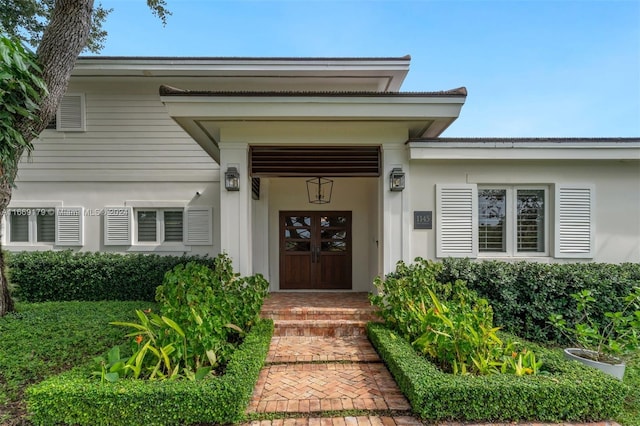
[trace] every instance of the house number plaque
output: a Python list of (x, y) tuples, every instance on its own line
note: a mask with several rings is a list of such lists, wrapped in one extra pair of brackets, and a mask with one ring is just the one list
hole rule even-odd
[(414, 229), (432, 229), (432, 211), (414, 211)]

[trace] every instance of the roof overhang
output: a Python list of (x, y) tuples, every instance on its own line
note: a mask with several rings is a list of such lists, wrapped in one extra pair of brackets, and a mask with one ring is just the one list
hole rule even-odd
[(302, 58), (184, 57), (79, 57), (72, 73), (73, 78), (161, 78), (168, 79), (186, 77), (205, 78), (214, 82), (231, 82), (239, 87), (246, 87), (248, 82), (254, 85), (262, 82), (268, 85), (278, 80), (308, 87), (342, 87), (346, 88), (350, 85), (365, 87), (378, 91), (399, 91), (408, 72), (411, 58), (407, 55), (400, 57), (372, 58)]
[(640, 161), (640, 139), (636, 138), (442, 138), (433, 140), (409, 140), (407, 144), (409, 148), (410, 159), (415, 160), (633, 160)]
[(170, 116), (196, 140), (214, 159), (219, 160), (220, 129), (229, 123), (300, 122), (322, 122), (324, 126), (330, 126), (334, 123), (356, 122), (385, 123), (406, 128), (407, 138), (438, 137), (458, 116), (466, 98), (466, 88), (442, 92), (402, 93), (390, 93), (368, 92), (364, 93), (340, 92), (307, 93), (303, 92), (287, 93), (258, 92), (252, 93), (197, 92), (181, 90), (163, 86), (160, 91), (162, 101), (165, 105)]

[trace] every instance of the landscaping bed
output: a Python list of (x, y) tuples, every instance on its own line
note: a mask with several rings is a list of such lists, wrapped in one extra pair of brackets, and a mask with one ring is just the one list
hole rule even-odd
[(415, 414), (424, 420), (437, 421), (445, 420), (468, 421), (513, 421), (534, 420), (546, 422), (575, 421), (595, 421), (614, 418), (620, 413), (628, 389), (626, 385), (598, 371), (564, 360), (561, 353), (535, 345), (528, 345), (545, 364), (542, 374), (519, 377), (513, 375), (465, 376), (444, 373), (416, 351), (406, 340), (380, 323), (370, 323), (367, 327), (368, 337), (393, 375), (398, 385), (409, 401)]
[(126, 379), (111, 383), (103, 383), (90, 377), (86, 369), (76, 369), (48, 379), (27, 389), (27, 406), (33, 423), (39, 425), (71, 424), (82, 425), (160, 425), (207, 423), (230, 423), (242, 419), (268, 351), (274, 323), (263, 319), (251, 329), (238, 349), (232, 355), (223, 375), (200, 381), (174, 380), (158, 381), (146, 381)]

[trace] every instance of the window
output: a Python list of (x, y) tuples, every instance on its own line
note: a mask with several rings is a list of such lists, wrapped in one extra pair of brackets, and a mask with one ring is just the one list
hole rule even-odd
[(40, 244), (47, 245), (54, 244), (60, 246), (83, 246), (83, 207), (41, 207), (37, 208), (19, 207), (13, 207), (8, 210), (7, 233), (7, 244), (31, 245)]
[(135, 209), (136, 229), (136, 241), (143, 244), (148, 243), (153, 243), (158, 244), (166, 242), (173, 242), (182, 243), (183, 239), (184, 219), (182, 210), (144, 209)]
[(134, 246), (143, 251), (169, 242), (169, 248), (174, 250), (178, 244), (191, 245), (213, 245), (212, 226), (212, 207), (196, 206), (179, 207), (174, 203), (163, 206), (161, 201), (138, 202), (129, 202), (138, 206), (107, 206), (104, 210), (104, 244), (108, 246)]
[(19, 209), (9, 209), (9, 243), (24, 243), (28, 244), (37, 243), (55, 243), (56, 210), (53, 208), (19, 208)]
[(478, 252), (483, 253), (500, 253), (508, 255), (533, 255), (546, 253), (546, 189), (542, 188), (504, 187), (500, 188), (478, 188)]

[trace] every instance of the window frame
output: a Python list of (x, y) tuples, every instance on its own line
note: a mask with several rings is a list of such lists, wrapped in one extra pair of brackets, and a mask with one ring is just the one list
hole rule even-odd
[[(132, 228), (133, 246), (141, 247), (142, 246), (185, 246), (185, 207), (167, 207), (163, 208), (153, 207), (133, 207), (133, 213)], [(156, 212), (156, 241), (139, 241), (138, 212)], [(178, 212), (182, 213), (182, 239), (179, 241), (166, 241), (164, 212)]]
[[(47, 206), (35, 207), (13, 206), (7, 209), (5, 231), (5, 244), (8, 246), (46, 246), (48, 247), (56, 245), (56, 215), (57, 217), (56, 207)], [(38, 241), (38, 219), (39, 213), (43, 213), (47, 214), (53, 213), (54, 220), (53, 227), (54, 236), (53, 241)], [(27, 227), (27, 241), (12, 241), (12, 230), (13, 212), (18, 211), (25, 213), (17, 216), (28, 218)]]
[[(505, 251), (480, 251), (480, 241), (477, 242), (477, 257), (482, 258), (510, 257), (517, 258), (540, 257), (550, 257), (550, 225), (549, 214), (550, 210), (549, 185), (498, 185), (494, 184), (486, 185), (477, 184), (478, 193), (477, 208), (479, 210), (479, 200), (481, 191), (486, 190), (502, 190), (506, 191), (505, 198), (506, 198), (505, 207), (506, 211), (505, 216)], [(543, 217), (544, 231), (543, 235), (544, 241), (544, 247), (542, 251), (518, 251), (517, 247), (518, 243), (517, 222), (517, 190), (539, 190), (544, 191), (544, 208)], [(479, 233), (480, 223), (479, 211), (478, 212), (478, 219), (475, 225)]]

